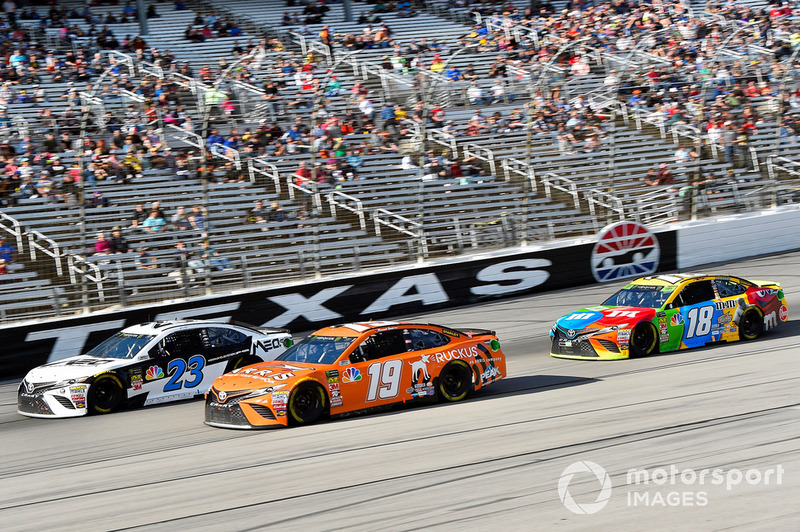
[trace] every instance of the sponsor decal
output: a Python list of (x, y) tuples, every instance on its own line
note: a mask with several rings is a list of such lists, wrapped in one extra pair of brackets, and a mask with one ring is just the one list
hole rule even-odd
[[(342, 400), (340, 391), (338, 388), (338, 382), (336, 385), (335, 389), (331, 388), (330, 399), (330, 403), (331, 407), (339, 407), (343, 405), (343, 401)], [(328, 387), (333, 386), (332, 384)]]
[(631, 329), (619, 329), (617, 332), (617, 337), (618, 341), (623, 341), (627, 342), (630, 336)]
[(660, 341), (660, 343), (668, 343), (669, 341), (669, 335), (667, 334), (661, 334), (659, 339)]
[(334, 391), (334, 390), (338, 390), (340, 389), (339, 386), (340, 386), (338, 382), (334, 383), (329, 383), (328, 386), (329, 390)]
[(670, 324), (673, 326), (679, 326), (683, 324), (684, 320), (683, 316), (679, 313), (674, 313), (670, 319)]
[(591, 255), (591, 267), (593, 275), (598, 282), (607, 282), (627, 277), (642, 276), (655, 272), (659, 265), (660, 255), (660, 247), (658, 241), (650, 231), (641, 223), (625, 221), (614, 224), (604, 229), (600, 234)]
[(284, 409), (279, 409), (275, 411), (277, 417), (285, 417), (286, 415), (286, 410)]
[(494, 377), (501, 376), (500, 370), (495, 366), (491, 366), (485, 370), (481, 375), (481, 379), (485, 382)]
[(357, 382), (363, 380), (359, 370), (355, 368), (351, 367), (346, 369), (342, 374), (342, 382), (345, 383)]
[(275, 391), (277, 392), (272, 392), (271, 397), (271, 403), (273, 407), (281, 406), (285, 406), (288, 401), (289, 391)]
[[(441, 353), (437, 353), (434, 355), (424, 355), (424, 363), (428, 363), (431, 356), (435, 357), (436, 362), (446, 362), (457, 358), (462, 359), (472, 358), (478, 355), (478, 347), (474, 345), (468, 347), (450, 350)], [(499, 342), (497, 347), (499, 350)]]
[(732, 315), (728, 314), (723, 314), (718, 317), (717, 321), (719, 325), (723, 325), (723, 326), (731, 322), (733, 318), (732, 319)]
[(756, 291), (756, 295), (760, 298), (764, 299), (772, 296), (776, 294), (778, 290), (774, 289), (761, 289)]
[(457, 338), (461, 336), (460, 335), (459, 333), (453, 330), (446, 328), (442, 328), (442, 333), (443, 333), (449, 336)]
[(618, 310), (614, 309), (616, 310), (611, 310), (607, 312), (606, 317), (619, 317), (634, 318), (640, 313), (637, 311), (630, 311)]
[(343, 360), (339, 362), (340, 367), (341, 366), (350, 365), (350, 361), (348, 360)]
[(256, 344), (257, 348), (266, 353), (267, 353), (275, 349), (285, 348), (284, 343), (286, 339), (282, 338), (267, 338), (263, 339), (257, 339)]
[(70, 386), (69, 390), (70, 390), (71, 393), (85, 393), (86, 389), (87, 389), (86, 385), (76, 385), (74, 386)]
[(70, 398), (76, 408), (81, 408), (81, 409), (86, 407), (86, 395), (87, 385), (77, 385), (75, 386), (70, 386), (69, 389), (70, 394)]
[(430, 361), (430, 355), (422, 355), (419, 361), (409, 362), (411, 366), (411, 373), (413, 381), (430, 381), (431, 377), (427, 369), (427, 365)]
[(142, 388), (143, 383), (142, 382), (142, 378), (141, 374), (132, 374), (130, 378), (131, 378), (131, 385), (133, 390), (136, 391), (140, 391)]
[(163, 369), (156, 365), (153, 365), (148, 368), (145, 375), (145, 380), (152, 380), (159, 379), (164, 377)]
[(781, 321), (787, 321), (788, 317), (788, 308), (784, 305), (782, 305), (779, 310), (779, 317)]
[(734, 299), (730, 299), (732, 300), (728, 300), (715, 302), (715, 306), (717, 310), (720, 310), (736, 308), (738, 305), (738, 300)]
[(570, 330), (579, 331), (598, 320), (603, 318), (604, 316), (603, 312), (593, 311), (585, 311), (583, 312), (576, 312), (561, 318), (557, 321), (558, 325), (564, 330)]
[(338, 383), (339, 381), (339, 371), (337, 370), (328, 370), (324, 373), (326, 374), (327, 382), (330, 383)]

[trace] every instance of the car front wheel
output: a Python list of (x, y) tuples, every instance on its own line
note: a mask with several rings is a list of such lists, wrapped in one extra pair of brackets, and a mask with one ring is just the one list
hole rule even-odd
[(638, 324), (631, 332), (629, 343), (630, 356), (635, 357), (640, 357), (647, 356), (655, 352), (657, 345), (657, 332), (654, 325), (648, 322)]
[(115, 374), (106, 374), (100, 376), (92, 383), (89, 393), (89, 408), (92, 412), (101, 414), (111, 412), (117, 409), (122, 403), (124, 399), (124, 387), (120, 379)]

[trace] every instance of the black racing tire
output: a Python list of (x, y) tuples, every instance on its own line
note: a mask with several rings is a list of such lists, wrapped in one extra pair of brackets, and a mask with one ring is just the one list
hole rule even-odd
[(88, 405), (90, 412), (100, 414), (109, 413), (119, 408), (122, 404), (125, 398), (125, 388), (119, 378), (114, 374), (109, 373), (101, 375), (94, 380), (90, 387), (88, 395)]
[(455, 402), (464, 399), (473, 388), (472, 377), (473, 373), (469, 366), (462, 360), (453, 360), (442, 369), (438, 378), (437, 387), (439, 398), (444, 401), (451, 402)]
[(311, 424), (315, 422), (322, 416), (325, 411), (326, 401), (326, 394), (322, 387), (315, 383), (309, 382), (305, 382), (300, 384), (292, 390), (289, 397), (287, 410), (291, 421), (297, 424)]
[(224, 373), (228, 373), (234, 370), (254, 364), (264, 361), (256, 356), (250, 355), (245, 355), (230, 360), (227, 365)]
[(636, 325), (630, 333), (629, 346), (629, 352), (631, 357), (642, 357), (651, 355), (657, 351), (658, 339), (658, 334), (654, 325), (650, 322), (644, 322)]
[(763, 331), (764, 321), (763, 315), (757, 307), (748, 307), (741, 316), (739, 322), (739, 336), (740, 340), (748, 341), (757, 339)]

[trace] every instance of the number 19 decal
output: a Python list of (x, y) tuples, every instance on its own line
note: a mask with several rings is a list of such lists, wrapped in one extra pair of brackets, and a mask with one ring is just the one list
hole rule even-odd
[(383, 400), (392, 398), (397, 396), (399, 392), (400, 381), (402, 369), (402, 360), (387, 360), (389, 361), (375, 363), (369, 366), (367, 371), (369, 378), (369, 387), (366, 401), (369, 402), (379, 399)]
[(687, 314), (686, 339), (706, 336), (710, 333), (712, 324), (712, 319), (715, 308), (714, 306), (705, 306), (690, 309)]

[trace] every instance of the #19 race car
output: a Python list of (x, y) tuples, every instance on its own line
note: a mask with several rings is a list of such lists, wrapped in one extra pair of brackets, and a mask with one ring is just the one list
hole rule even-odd
[(598, 360), (620, 359), (701, 346), (714, 342), (726, 342), (755, 339), (762, 333), (788, 320), (788, 307), (780, 284), (772, 281), (748, 281), (738, 277), (706, 275), (660, 275), (637, 279), (613, 295), (600, 306), (585, 308), (559, 318), (550, 331), (552, 357)]
[(205, 393), (214, 380), (225, 372), (278, 356), (292, 345), (291, 334), (285, 329), (255, 328), (247, 325), (195, 320), (179, 320), (147, 323), (129, 327), (115, 334), (85, 354), (42, 365), (28, 372), (18, 389), (18, 413), (26, 416), (47, 418), (54, 417), (75, 417), (93, 413), (108, 413), (124, 405), (140, 406), (196, 397)]
[(216, 379), (206, 397), (205, 423), (217, 427), (246, 429), (276, 427), (313, 422), (325, 415), (337, 415), (370, 410), (408, 401), (439, 398), (445, 401), (460, 401), (470, 393), (506, 376), (505, 358), (494, 332), (480, 329), (453, 329), (436, 325), (392, 322), (371, 322), (338, 325), (321, 329), (297, 343), (275, 360), (235, 370)]

